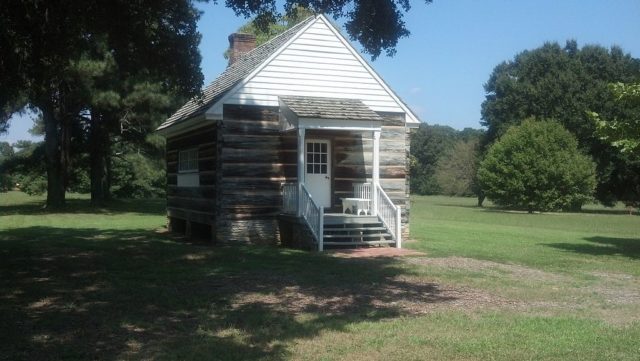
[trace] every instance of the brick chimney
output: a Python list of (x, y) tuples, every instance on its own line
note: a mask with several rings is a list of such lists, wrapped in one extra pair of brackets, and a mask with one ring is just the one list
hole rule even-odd
[(233, 64), (240, 56), (252, 50), (256, 47), (256, 39), (255, 35), (243, 33), (234, 33), (228, 36), (230, 47), (229, 62), (229, 66)]

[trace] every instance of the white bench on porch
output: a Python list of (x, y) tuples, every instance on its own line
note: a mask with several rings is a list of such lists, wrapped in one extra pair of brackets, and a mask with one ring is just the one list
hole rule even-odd
[(359, 215), (363, 214), (364, 215), (370, 214), (370, 200), (363, 198), (341, 198), (342, 202), (343, 213), (347, 214), (348, 209), (350, 214)]
[(353, 189), (354, 197), (341, 198), (342, 203), (342, 207), (343, 213), (347, 214), (347, 210), (349, 210), (351, 214), (360, 215), (362, 214), (367, 215), (371, 215), (371, 187), (369, 183), (362, 183), (358, 184), (354, 184)]

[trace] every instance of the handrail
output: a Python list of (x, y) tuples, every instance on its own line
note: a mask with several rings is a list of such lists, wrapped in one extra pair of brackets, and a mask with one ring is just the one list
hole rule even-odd
[[(323, 208), (318, 206), (315, 202), (304, 184), (292, 183), (282, 183), (283, 195), (283, 212), (287, 214), (297, 214), (301, 216), (310, 229), (313, 236), (317, 240), (319, 252), (323, 250), (323, 238), (324, 216)], [(297, 211), (300, 206), (300, 212)]]
[(300, 184), (301, 193), (300, 191), (301, 200), (301, 214), (303, 219), (305, 220), (318, 244), (318, 250), (323, 252), (323, 233), (324, 213), (323, 208), (318, 206), (307, 189), (304, 184)]
[(283, 213), (290, 214), (296, 214), (298, 206), (298, 183), (285, 183), (282, 185), (283, 191)]
[(396, 242), (396, 247), (401, 249), (401, 208), (393, 204), (393, 203), (389, 197), (379, 184), (376, 184), (376, 194), (378, 199), (377, 206), (377, 216), (384, 224), (390, 232), (393, 238)]

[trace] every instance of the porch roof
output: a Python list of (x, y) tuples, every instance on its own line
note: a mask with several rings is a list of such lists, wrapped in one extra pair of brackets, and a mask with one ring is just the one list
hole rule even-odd
[(293, 113), (299, 118), (327, 119), (334, 120), (352, 120), (375, 121), (382, 121), (383, 119), (360, 100), (356, 99), (333, 98), (300, 96), (281, 96), (279, 100)]

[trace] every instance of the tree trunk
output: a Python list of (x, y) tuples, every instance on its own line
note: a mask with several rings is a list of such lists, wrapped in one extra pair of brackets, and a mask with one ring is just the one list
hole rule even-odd
[(68, 170), (71, 162), (70, 160), (71, 144), (72, 122), (71, 115), (67, 113), (66, 108), (62, 108), (60, 114), (61, 125), (60, 130), (61, 137), (60, 150), (60, 162), (62, 181), (64, 189), (65, 191), (69, 186), (69, 181)]
[(482, 208), (483, 207), (483, 203), (485, 199), (485, 195), (484, 192), (481, 191), (477, 193), (477, 206)]
[(47, 164), (47, 194), (46, 207), (55, 209), (64, 206), (65, 200), (65, 184), (64, 169), (62, 161), (62, 153), (60, 147), (60, 139), (59, 124), (54, 107), (49, 100), (45, 106), (39, 107), (43, 114), (44, 125), (45, 129), (45, 152)]
[(110, 141), (108, 135), (108, 131), (105, 124), (105, 118), (97, 112), (92, 112), (90, 124), (90, 169), (91, 191), (91, 204), (98, 205), (104, 204), (110, 198), (109, 171), (109, 160)]

